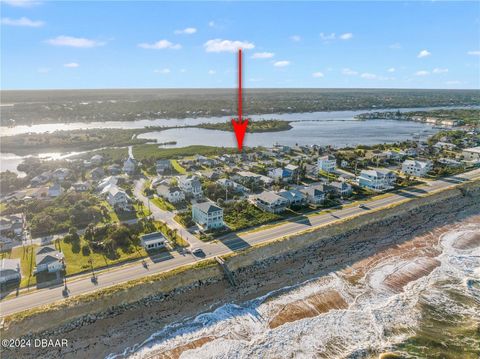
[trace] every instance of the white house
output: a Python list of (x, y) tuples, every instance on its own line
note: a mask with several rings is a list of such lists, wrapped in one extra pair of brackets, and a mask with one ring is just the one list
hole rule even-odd
[(432, 170), (432, 162), (430, 161), (408, 160), (405, 160), (402, 165), (402, 172), (410, 175), (420, 177), (424, 177), (428, 172)]
[(273, 169), (268, 172), (268, 176), (274, 180), (274, 181), (281, 182), (288, 182), (292, 180), (292, 172), (291, 172), (284, 168), (277, 168)]
[(69, 169), (65, 168), (59, 168), (55, 170), (54, 170), (52, 174), (52, 178), (57, 181), (62, 182), (71, 175), (71, 171)]
[(468, 161), (476, 162), (480, 162), (480, 146), (476, 146), (478, 147), (466, 148), (462, 150), (462, 154), (465, 160)]
[(200, 227), (207, 230), (210, 229), (215, 229), (224, 227), (223, 214), (223, 209), (210, 202), (206, 202), (202, 203), (197, 203), (192, 205), (192, 217), (193, 221), (197, 223)]
[(298, 190), (283, 190), (279, 192), (278, 191), (278, 195), (286, 199), (287, 199), (289, 207), (290, 206), (302, 206), (306, 204), (307, 202), (307, 198), (305, 194)]
[(19, 213), (17, 214), (13, 214), (5, 215), (0, 217), (0, 232), (12, 232), (16, 235), (21, 235), (24, 229), (24, 218), (23, 214)]
[(37, 273), (46, 271), (50, 273), (57, 272), (64, 269), (64, 256), (62, 252), (57, 251), (54, 247), (50, 246), (41, 246), (36, 251), (36, 267), (33, 273)]
[(280, 213), (285, 211), (288, 205), (288, 200), (285, 198), (271, 191), (264, 191), (254, 197), (254, 204), (261, 209), (273, 213)]
[(135, 173), (137, 165), (137, 161), (133, 158), (132, 157), (128, 157), (128, 159), (124, 161), (123, 167), (123, 171), (127, 174), (129, 175), (133, 175)]
[(334, 193), (343, 197), (350, 196), (348, 195), (352, 194), (353, 190), (351, 185), (345, 182), (341, 181), (335, 181), (328, 184), (328, 185)]
[(172, 187), (165, 184), (160, 184), (156, 189), (158, 195), (163, 198), (172, 203), (177, 203), (182, 201), (185, 200), (185, 195), (183, 191), (178, 187), (176, 186), (172, 186)]
[(118, 178), (114, 176), (109, 176), (100, 181), (96, 189), (99, 191), (103, 191), (107, 186), (113, 185), (117, 185), (118, 181)]
[(312, 204), (317, 205), (323, 203), (325, 200), (326, 193), (318, 186), (310, 186), (302, 189), (301, 188), (301, 192), (305, 194), (307, 201)]
[(160, 232), (155, 232), (147, 234), (141, 236), (141, 245), (146, 251), (156, 249), (163, 248), (165, 247), (166, 239), (162, 233)]
[(396, 180), (396, 176), (394, 172), (389, 170), (381, 169), (374, 169), (372, 170), (362, 170), (358, 178), (358, 182), (360, 186), (366, 188), (377, 191), (381, 191), (393, 188), (394, 184)]
[(189, 176), (185, 175), (183, 176), (179, 176), (177, 177), (178, 181), (178, 187), (186, 194), (191, 195), (196, 198), (200, 197), (204, 194), (203, 193), (200, 180), (196, 176), (188, 175)]
[(0, 264), (0, 284), (4, 284), (10, 282), (19, 282), (21, 278), (20, 263), (20, 259), (12, 259), (2, 258)]
[(83, 182), (77, 182), (73, 184), (72, 183), (72, 188), (77, 192), (84, 192), (89, 190), (90, 186), (91, 185), (87, 182), (85, 181)]
[(230, 179), (223, 178), (218, 180), (215, 182), (224, 188), (229, 188), (236, 192), (242, 193), (246, 193), (249, 192), (249, 189), (242, 185)]
[(317, 164), (318, 171), (333, 172), (336, 170), (336, 159), (334, 156), (330, 155), (325, 155), (327, 156), (323, 156), (318, 159)]
[(127, 193), (122, 189), (115, 185), (109, 185), (101, 192), (106, 194), (106, 200), (112, 207), (116, 207), (120, 208), (124, 210), (128, 209), (131, 200)]

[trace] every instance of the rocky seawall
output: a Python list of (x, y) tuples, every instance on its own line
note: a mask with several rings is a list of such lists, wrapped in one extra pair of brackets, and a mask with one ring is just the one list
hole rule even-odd
[[(27, 315), (17, 315), (7, 318), (2, 333), (2, 338), (37, 338), (68, 339), (68, 346), (63, 348), (26, 348), (14, 350), (5, 350), (1, 353), (3, 358), (63, 358), (104, 357), (113, 352), (118, 353), (146, 340), (151, 333), (168, 324), (219, 306), (226, 302), (247, 300), (278, 289), (294, 285), (300, 282), (339, 270), (353, 268), (364, 259), (386, 249), (400, 245), (439, 226), (455, 222), (457, 213), (462, 212), (480, 213), (480, 182), (463, 183), (457, 187), (427, 196), (408, 200), (390, 208), (364, 214), (360, 216), (314, 230), (258, 246), (224, 257), (227, 266), (231, 269), (238, 285), (233, 288), (224, 278), (223, 273), (214, 261), (208, 261), (196, 267), (178, 270), (149, 278), (141, 282), (101, 291), (95, 294), (78, 297)], [(312, 299), (312, 303), (321, 310), (327, 307), (341, 307), (345, 304), (335, 298), (335, 292), (330, 295)], [(421, 264), (423, 272), (433, 270), (436, 262)], [(280, 315), (270, 326), (274, 327), (289, 319)], [(403, 283), (392, 276), (390, 285), (401, 287)]]

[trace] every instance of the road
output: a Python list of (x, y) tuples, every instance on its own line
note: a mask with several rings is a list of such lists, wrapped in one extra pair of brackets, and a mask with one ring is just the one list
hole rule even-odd
[[(356, 206), (315, 215), (299, 217), (278, 225), (254, 231), (237, 234), (233, 233), (225, 236), (213, 243), (205, 243), (196, 239), (195, 245), (203, 249), (207, 258), (222, 255), (251, 246), (255, 244), (272, 240), (285, 236), (290, 235), (360, 214), (375, 209), (380, 209), (410, 198), (454, 186), (462, 182), (480, 179), (480, 168), (467, 173), (430, 182), (426, 184), (399, 191), (388, 196), (366, 202), (364, 209)], [(98, 283), (93, 285), (90, 277), (71, 278), (68, 282), (68, 286), (71, 296), (79, 295), (124, 282), (179, 267), (200, 260), (192, 255), (174, 252), (166, 254), (162, 257), (148, 260), (148, 269), (138, 262), (113, 268), (97, 273)], [(62, 291), (64, 286), (37, 290), (14, 298), (8, 298), (0, 303), (0, 309), (1, 317), (17, 312), (63, 299)], [(165, 221), (173, 220), (173, 216), (168, 216), (162, 211), (156, 211), (156, 206), (150, 206), (155, 217)]]

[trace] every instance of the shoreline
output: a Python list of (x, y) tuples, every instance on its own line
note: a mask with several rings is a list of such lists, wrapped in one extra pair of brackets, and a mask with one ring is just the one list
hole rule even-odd
[[(425, 205), (420, 209), (414, 207), (404, 213), (375, 222), (349, 231), (344, 235), (339, 235), (327, 238), (305, 248), (294, 250), (281, 256), (274, 257), (234, 271), (239, 286), (233, 288), (229, 286), (226, 280), (218, 280), (206, 283), (199, 283), (191, 290), (175, 294), (167, 293), (159, 297), (149, 298), (125, 308), (113, 308), (104, 315), (87, 315), (78, 322), (43, 332), (41, 336), (70, 338), (72, 345), (55, 353), (48, 353), (51, 358), (103, 357), (111, 353), (118, 353), (134, 345), (145, 341), (155, 332), (168, 325), (216, 308), (228, 302), (244, 302), (277, 290), (281, 292), (288, 286), (297, 286), (302, 282), (314, 279), (335, 271), (354, 267), (380, 252), (397, 246), (438, 227), (452, 226), (458, 219), (457, 214), (467, 209), (474, 214), (480, 213), (480, 206), (477, 193), (470, 196), (459, 196), (454, 202), (442, 201)], [(46, 355), (46, 351), (34, 352), (22, 351), (15, 354), (15, 358), (32, 358)], [(392, 278), (392, 285), (397, 286), (403, 283), (397, 278)], [(13, 357), (11, 352), (4, 352), (6, 358)], [(434, 263), (429, 263), (426, 272), (431, 268)], [(121, 324), (128, 323), (128, 327)]]

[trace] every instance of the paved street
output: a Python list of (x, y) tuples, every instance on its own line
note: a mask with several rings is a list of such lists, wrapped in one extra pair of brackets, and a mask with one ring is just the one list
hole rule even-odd
[[(466, 181), (480, 179), (480, 170), (476, 170), (464, 174), (436, 181), (432, 181), (427, 184), (399, 191), (389, 196), (366, 202), (365, 208), (361, 208), (357, 206), (333, 211), (329, 213), (299, 217), (289, 220), (282, 224), (272, 227), (242, 234), (229, 234), (214, 243), (205, 243), (200, 241), (183, 229), (181, 233), (191, 244), (202, 248), (208, 258), (225, 254), (259, 243), (294, 234), (299, 232), (375, 209), (381, 208), (403, 200), (441, 189), (447, 188)], [(93, 284), (90, 277), (70, 278), (68, 284), (71, 296), (82, 294), (119, 283), (168, 270), (194, 262), (198, 259), (189, 254), (181, 254), (173, 252), (160, 257), (148, 260), (148, 269), (139, 262), (113, 268), (97, 273), (98, 284)], [(0, 311), (2, 316), (63, 299), (62, 292), (63, 286), (51, 288), (42, 289), (0, 302)], [(173, 220), (173, 214), (159, 209), (153, 205), (149, 205), (155, 218), (166, 222), (173, 228), (181, 229), (180, 225)], [(136, 184), (135, 195), (143, 201), (148, 201), (142, 193), (143, 184), (141, 180)]]

